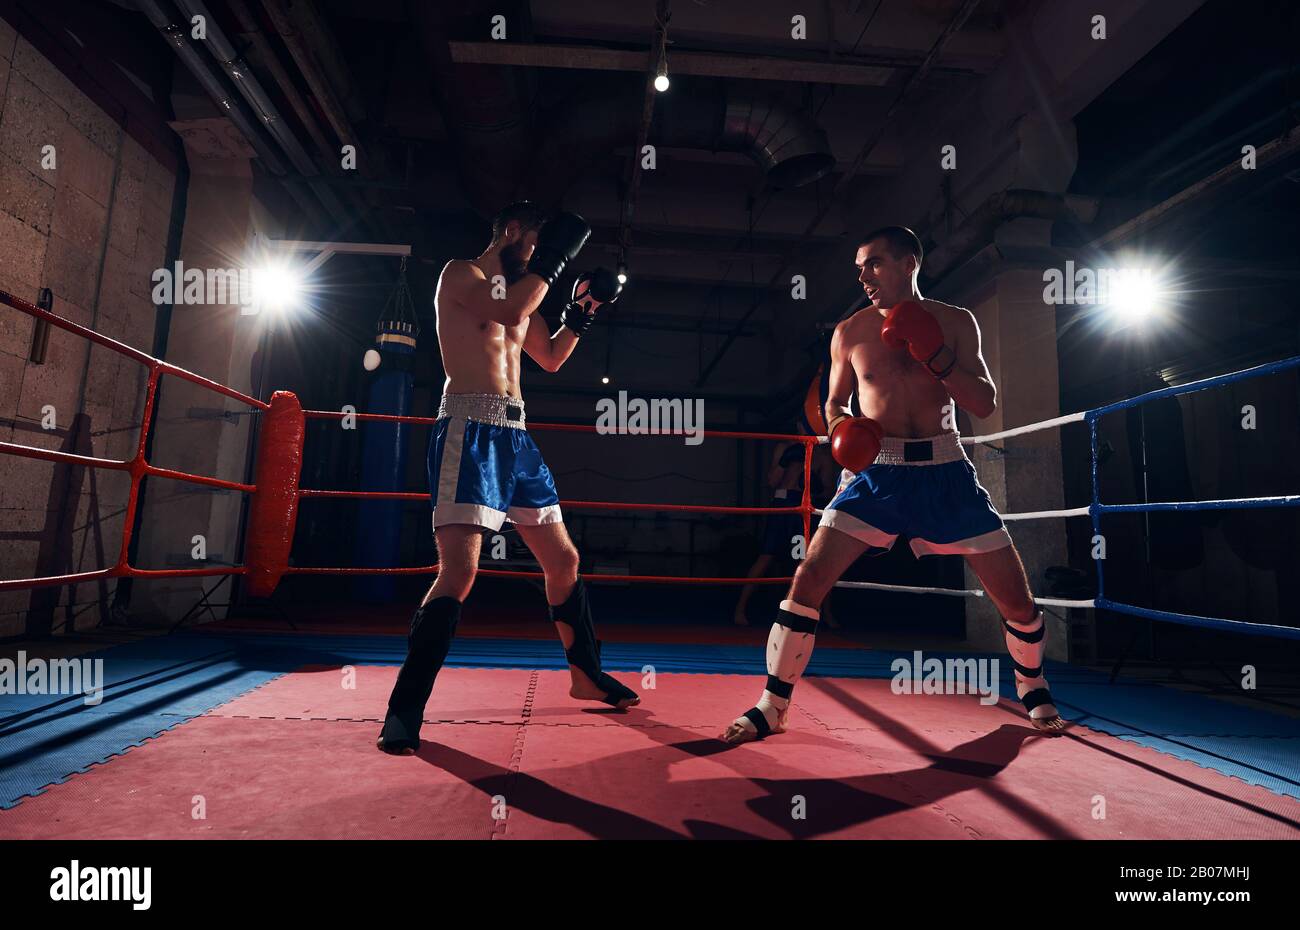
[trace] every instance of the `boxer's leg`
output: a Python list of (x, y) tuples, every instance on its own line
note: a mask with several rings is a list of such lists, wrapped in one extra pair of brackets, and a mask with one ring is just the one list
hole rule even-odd
[(984, 553), (969, 554), (964, 557), (1001, 614), (1007, 646), (1014, 665), (1017, 693), (1028, 712), (1031, 722), (1036, 728), (1052, 733), (1064, 732), (1065, 724), (1053, 703), (1043, 668), (1046, 640), (1046, 627), (1042, 613), (1033, 600), (1024, 568), (1016, 548), (1012, 545)]
[(376, 744), (381, 750), (396, 754), (412, 754), (418, 747), (423, 714), (435, 680), (447, 655), (459, 620), (461, 605), (473, 585), (481, 546), (481, 527), (464, 524), (439, 526), (435, 531), (439, 560), (439, 574), (422, 601), (412, 620), (408, 637), (408, 652), (390, 697), (385, 722)]
[(563, 603), (570, 595), (578, 577), (579, 554), (562, 522), (553, 522), (534, 526), (515, 523), (515, 529), (538, 562), (543, 571), (548, 604)]
[(767, 682), (758, 703), (729, 726), (722, 736), (723, 741), (734, 744), (751, 741), (773, 733), (783, 732), (793, 688), (806, 668), (813, 649), (818, 612), (817, 608), (844, 572), (869, 547), (866, 542), (831, 527), (823, 526), (817, 529), (805, 560), (798, 568), (786, 599), (782, 601), (777, 617), (770, 631), (766, 650)]
[(615, 707), (628, 707), (640, 703), (639, 696), (600, 669), (600, 641), (596, 639), (586, 588), (578, 574), (579, 556), (562, 521), (535, 525), (516, 524), (516, 529), (543, 569), (550, 613), (569, 662), (572, 681), (570, 695), (575, 698), (601, 701)]

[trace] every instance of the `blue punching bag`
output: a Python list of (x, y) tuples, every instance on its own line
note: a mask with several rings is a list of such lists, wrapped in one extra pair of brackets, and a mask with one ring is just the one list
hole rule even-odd
[[(379, 322), (374, 352), (378, 353), (378, 364), (370, 378), (365, 413), (406, 416), (411, 414), (414, 378), (412, 370), (419, 328), (414, 322), (390, 319)], [(399, 492), (407, 490), (405, 476), (411, 424), (362, 420), (361, 426), (362, 450), (360, 489), (366, 491)], [(398, 500), (360, 500), (358, 507), (355, 565), (366, 567), (394, 567), (402, 565), (401, 548), (403, 514), (407, 504)], [(360, 601), (372, 603), (390, 603), (396, 600), (396, 577), (389, 575), (367, 575), (356, 578), (354, 591)], [(367, 369), (374, 365), (375, 356), (368, 351)]]

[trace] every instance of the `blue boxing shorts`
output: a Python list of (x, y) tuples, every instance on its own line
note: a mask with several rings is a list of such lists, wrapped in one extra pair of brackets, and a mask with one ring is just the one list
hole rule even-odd
[(845, 533), (873, 547), (889, 549), (900, 534), (907, 536), (916, 557), (940, 554), (972, 554), (992, 551), (1011, 545), (1011, 540), (985, 489), (979, 484), (973, 465), (964, 454), (955, 431), (923, 439), (907, 440), (885, 436), (879, 455), (870, 467), (856, 474), (845, 471), (835, 497), (825, 509), (819, 524)]
[(444, 394), (428, 451), (428, 479), (433, 508), (433, 528), (450, 524), (471, 524), (498, 531), (505, 521), (526, 526), (563, 522), (554, 480), (535, 442), (526, 431), (523, 402), (512, 397), (479, 394)]

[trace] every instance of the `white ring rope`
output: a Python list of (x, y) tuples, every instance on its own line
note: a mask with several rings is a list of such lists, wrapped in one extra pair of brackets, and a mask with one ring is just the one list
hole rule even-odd
[(1079, 516), (1086, 516), (1090, 514), (1090, 509), (1087, 505), (1079, 508), (1007, 514), (1000, 514), (1003, 521), (1009, 521), (1056, 518), (1065, 518)]
[(1070, 423), (1084, 421), (1087, 416), (1087, 411), (1082, 411), (1047, 420), (982, 436), (960, 437), (960, 442), (968, 444), (985, 443), (1033, 432)]
[[(867, 582), (840, 581), (833, 586), (842, 588), (875, 590), (925, 594), (936, 594), (950, 596), (987, 597), (986, 593), (979, 589), (954, 589), (934, 587), (897, 585)], [(1035, 603), (1046, 606), (1089, 608), (1094, 607), (1095, 603), (1093, 599), (1078, 600), (1051, 598), (1034, 598)]]

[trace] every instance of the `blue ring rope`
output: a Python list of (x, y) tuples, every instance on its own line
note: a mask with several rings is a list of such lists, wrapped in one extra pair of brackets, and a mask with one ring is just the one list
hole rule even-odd
[[(1163, 502), (1139, 504), (1102, 504), (1100, 500), (1098, 421), (1102, 415), (1135, 407), (1150, 401), (1185, 394), (1300, 367), (1300, 355), (1286, 359), (1182, 385), (1160, 389), (1086, 411), (1084, 416), (1090, 427), (1092, 499), (1089, 509), (1095, 536), (1101, 536), (1101, 515), (1107, 513), (1170, 511), (1193, 511), (1300, 506), (1300, 495), (1190, 502)], [(1141, 607), (1113, 601), (1104, 596), (1104, 559), (1094, 559), (1097, 573), (1097, 595), (1094, 600), (1095, 607), (1154, 620), (1190, 626), (1289, 639), (1300, 639), (1300, 628), (1200, 616)]]

